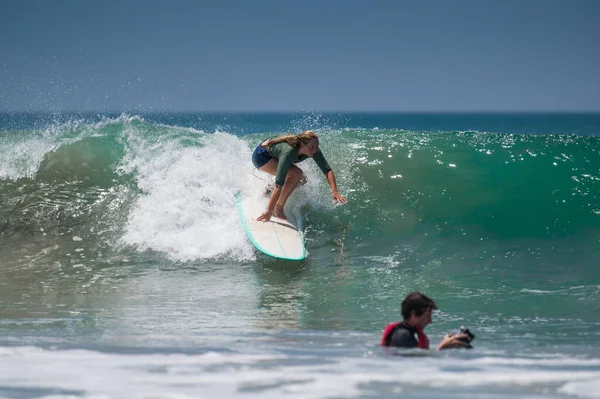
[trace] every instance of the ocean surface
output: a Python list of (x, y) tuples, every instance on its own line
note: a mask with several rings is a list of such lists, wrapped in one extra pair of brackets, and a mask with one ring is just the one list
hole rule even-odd
[[(307, 112), (287, 114), (175, 114), (0, 114), (0, 398), (178, 399), (199, 398), (600, 398), (600, 114), (349, 114)], [(333, 205), (326, 181), (312, 160), (301, 163), (309, 182), (292, 195), (285, 210), (304, 232), (308, 257), (302, 262), (284, 262), (259, 254), (245, 237), (235, 206), (235, 194), (252, 171), (250, 152), (263, 138), (310, 129), (320, 134), (321, 148), (336, 174), (340, 192), (348, 198), (346, 206)], [(440, 307), (426, 331), (435, 346), (446, 333), (465, 325), (476, 335), (473, 350), (425, 351), (389, 351), (378, 346), (384, 325), (399, 319), (402, 297), (416, 289), (435, 299)]]

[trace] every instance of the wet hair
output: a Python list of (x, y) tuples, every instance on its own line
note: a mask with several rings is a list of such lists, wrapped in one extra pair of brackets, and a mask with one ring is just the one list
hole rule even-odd
[(314, 139), (318, 139), (317, 134), (313, 131), (309, 130), (303, 132), (296, 135), (292, 134), (283, 135), (273, 139), (269, 140), (269, 146), (275, 144), (282, 142), (286, 142), (293, 147), (297, 147), (303, 144), (307, 144), (310, 140)]
[(416, 316), (420, 316), (424, 314), (428, 309), (434, 310), (438, 309), (436, 304), (433, 300), (419, 292), (412, 292), (406, 296), (401, 305), (403, 319), (408, 320), (414, 312)]

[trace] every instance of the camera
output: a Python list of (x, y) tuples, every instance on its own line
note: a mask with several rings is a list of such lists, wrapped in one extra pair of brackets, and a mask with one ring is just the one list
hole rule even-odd
[(464, 334), (468, 336), (464, 338), (459, 339), (462, 341), (468, 344), (468, 348), (471, 348), (471, 344), (470, 346), (471, 341), (475, 339), (475, 335), (471, 333), (469, 329), (464, 327), (465, 326), (461, 326), (460, 329), (453, 332), (452, 335), (455, 335)]
[(469, 329), (464, 327), (465, 326), (461, 326), (460, 329), (454, 334), (466, 334), (468, 337), (467, 341), (469, 342), (475, 339), (475, 335), (471, 333)]

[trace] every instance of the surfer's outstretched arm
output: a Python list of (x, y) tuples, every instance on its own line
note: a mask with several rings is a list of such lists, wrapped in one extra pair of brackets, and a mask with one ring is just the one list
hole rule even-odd
[(334, 201), (338, 203), (343, 204), (347, 203), (347, 199), (340, 194), (337, 189), (336, 181), (335, 176), (333, 170), (329, 170), (326, 174), (326, 177), (332, 191), (332, 198)]

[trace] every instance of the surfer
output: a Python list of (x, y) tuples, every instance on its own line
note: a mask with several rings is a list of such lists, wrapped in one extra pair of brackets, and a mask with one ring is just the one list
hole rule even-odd
[(303, 161), (309, 157), (313, 158), (325, 176), (331, 188), (333, 201), (344, 204), (348, 201), (338, 192), (334, 173), (319, 148), (319, 139), (314, 131), (305, 131), (297, 135), (289, 134), (269, 139), (262, 142), (257, 146), (252, 155), (252, 161), (255, 167), (259, 170), (275, 176), (275, 186), (271, 193), (267, 209), (256, 220), (268, 221), (273, 216), (283, 219), (287, 219), (283, 209), (288, 198), (296, 187), (305, 183), (306, 179), (301, 169), (294, 164)]
[[(419, 292), (413, 292), (405, 297), (402, 303), (402, 311), (403, 321), (389, 324), (384, 330), (382, 338), (381, 345), (388, 347), (412, 348), (429, 349), (429, 339), (423, 330), (432, 320), (432, 311), (437, 309), (437, 306), (433, 300), (424, 295)], [(437, 350), (456, 348), (471, 348), (470, 341), (474, 337), (468, 330), (464, 330), (456, 334), (446, 334), (438, 346)]]

